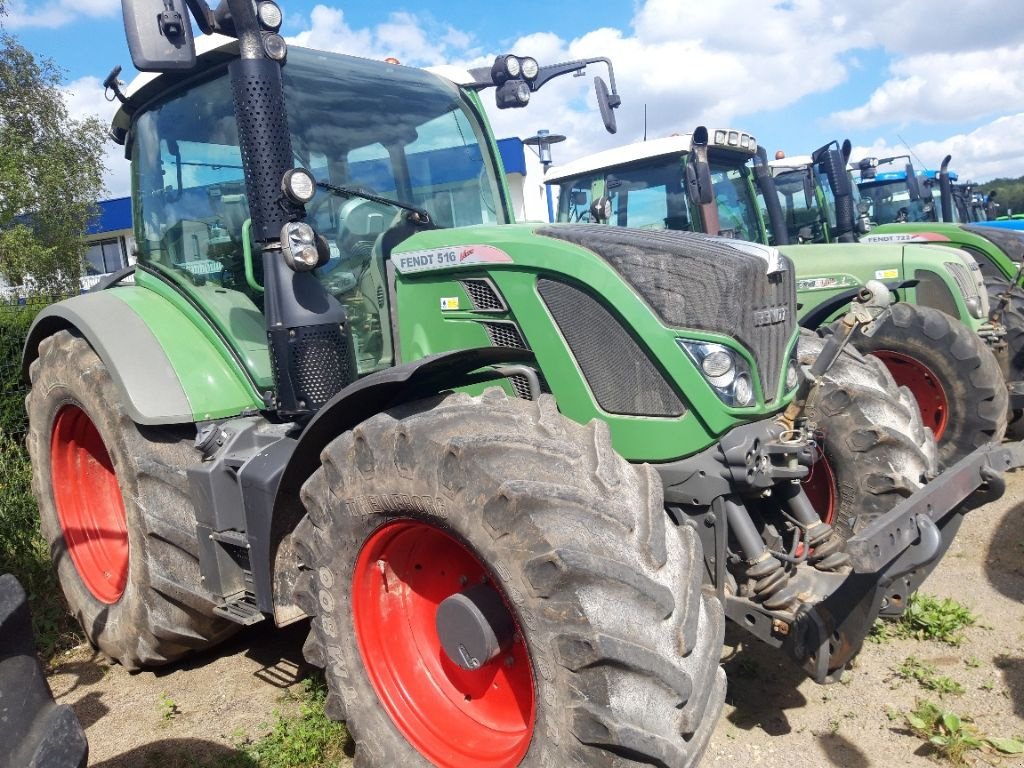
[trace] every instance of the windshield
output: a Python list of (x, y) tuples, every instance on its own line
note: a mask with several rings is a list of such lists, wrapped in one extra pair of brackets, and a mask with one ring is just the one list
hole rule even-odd
[[(292, 47), (283, 74), (294, 164), (311, 170), (318, 182), (361, 190), (427, 210), (437, 227), (451, 227), (505, 221), (496, 169), (483, 126), (470, 103), (455, 86), (425, 71)], [(157, 269), (195, 295), (229, 328), (228, 337), (237, 340), (239, 307), (262, 311), (262, 260), (251, 246), (249, 211), (227, 68), (219, 68), (206, 80), (145, 109), (133, 123), (133, 166), (135, 221), (140, 263)], [(328, 241), (331, 259), (314, 273), (333, 295), (349, 304), (356, 321), (370, 329), (387, 324), (383, 260), (378, 239), (404, 212), (392, 205), (321, 190), (306, 207), (308, 220)], [(389, 363), (389, 352), (375, 341), (376, 349), (360, 362), (360, 371)], [(266, 345), (263, 330), (248, 332), (253, 344)]]
[[(780, 173), (774, 176), (774, 182), (782, 209), (790, 242), (825, 242), (825, 234), (822, 224), (821, 212), (812, 182), (811, 170), (805, 167)], [(831, 209), (831, 189), (827, 184), (827, 177), (821, 180), (827, 190)]]
[(557, 220), (561, 222), (591, 222), (591, 204), (604, 195), (610, 197), (612, 214), (609, 223), (613, 225), (650, 229), (690, 230), (690, 217), (683, 179), (682, 162), (680, 156), (670, 156), (590, 173), (558, 182), (559, 198)]
[(878, 224), (912, 222), (924, 222), (932, 220), (930, 212), (926, 210), (926, 200), (922, 198), (915, 201), (910, 201), (910, 194), (905, 179), (874, 184), (860, 185), (861, 199), (868, 204), (870, 220)]
[(724, 162), (712, 155), (709, 159), (712, 184), (719, 218), (720, 235), (744, 240), (762, 242), (759, 217), (750, 179), (750, 167)]

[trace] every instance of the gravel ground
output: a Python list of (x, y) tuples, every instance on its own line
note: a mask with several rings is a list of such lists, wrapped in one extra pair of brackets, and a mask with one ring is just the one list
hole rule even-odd
[[(964, 694), (943, 698), (945, 707), (973, 718), (978, 731), (993, 736), (1024, 738), (1024, 471), (1010, 477), (1004, 498), (969, 515), (952, 549), (922, 589), (929, 594), (958, 599), (982, 618), (958, 648), (929, 641), (891, 640), (881, 644), (869, 643), (839, 685), (817, 686), (774, 651), (729, 634), (723, 658), (731, 682), (726, 706), (703, 765), (785, 766), (789, 768), (923, 766), (936, 764), (922, 741), (907, 732), (901, 713), (912, 709), (919, 698), (940, 699), (914, 682), (900, 680), (892, 671), (911, 655), (965, 686)], [(267, 732), (276, 712), (288, 712), (296, 705), (285, 696), (302, 674), (301, 646), (306, 630), (305, 623), (280, 631), (257, 626), (215, 652), (169, 669), (131, 675), (118, 665), (110, 666), (83, 647), (58, 660), (49, 681), (59, 702), (72, 705), (87, 731), (92, 768), (184, 767), (208, 765), (237, 751), (237, 745)], [(1001, 766), (1024, 766), (1024, 759), (984, 757)]]

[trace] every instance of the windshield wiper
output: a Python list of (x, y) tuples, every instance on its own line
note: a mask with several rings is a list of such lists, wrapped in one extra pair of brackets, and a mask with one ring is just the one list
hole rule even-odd
[(317, 181), (316, 186), (336, 194), (347, 197), (356, 197), (405, 210), (409, 212), (408, 220), (415, 225), (426, 226), (433, 223), (429, 212), (424, 209), (396, 200), (364, 191), (360, 189), (336, 185), (321, 181)]

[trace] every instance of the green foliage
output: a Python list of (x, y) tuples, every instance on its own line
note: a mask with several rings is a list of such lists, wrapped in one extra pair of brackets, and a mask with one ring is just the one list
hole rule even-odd
[(1024, 754), (1024, 743), (1016, 739), (1003, 737), (992, 737), (979, 734), (973, 726), (969, 717), (959, 715), (953, 711), (945, 710), (928, 701), (920, 701), (914, 711), (904, 714), (907, 724), (915, 734), (924, 739), (946, 759), (956, 766), (967, 765), (965, 757), (969, 751), (976, 750), (1007, 755), (1017, 755)]
[(255, 765), (265, 768), (332, 768), (348, 761), (344, 751), (349, 740), (344, 724), (329, 720), (324, 711), (327, 692), (322, 674), (303, 681), (302, 692), (290, 695), (299, 701), (299, 714), (290, 716), (278, 715), (270, 733), (258, 741), (245, 746), (242, 753), (229, 759), (216, 768), (245, 768)]
[(925, 689), (934, 691), (940, 694), (960, 694), (964, 692), (963, 686), (959, 683), (946, 676), (937, 675), (937, 669), (932, 665), (922, 661), (913, 656), (908, 656), (899, 667), (892, 670), (902, 679), (915, 681)]
[(931, 639), (955, 646), (959, 646), (963, 639), (963, 628), (976, 624), (977, 618), (970, 610), (953, 599), (945, 598), (940, 599), (918, 592), (911, 596), (906, 610), (895, 625), (895, 636), (920, 640)]
[(77, 290), (85, 251), (83, 236), (89, 220), (95, 213), (95, 203), (102, 194), (104, 128), (98, 119), (74, 120), (69, 116), (60, 88), (60, 71), (51, 60), (36, 57), (12, 37), (0, 32), (0, 275), (16, 286), (32, 276), (37, 292), (48, 294)]
[(172, 720), (181, 713), (180, 709), (168, 693), (164, 692), (161, 696), (158, 703), (158, 708), (162, 718), (166, 721)]
[(25, 422), (24, 399), (26, 389), (21, 380), (21, 352), (27, 330), (42, 304), (25, 307), (0, 304), (0, 573), (12, 573), (20, 580), (28, 595), (38, 650), (46, 658), (79, 642), (76, 625), (67, 612), (45, 542), (39, 530), (37, 507), (31, 489), (31, 464), (24, 444)]
[(996, 199), (999, 204), (998, 215), (1004, 215), (1011, 210), (1015, 214), (1024, 212), (1024, 176), (1017, 178), (999, 178), (983, 184), (976, 185), (975, 190), (983, 192), (987, 194), (994, 190), (998, 193)]

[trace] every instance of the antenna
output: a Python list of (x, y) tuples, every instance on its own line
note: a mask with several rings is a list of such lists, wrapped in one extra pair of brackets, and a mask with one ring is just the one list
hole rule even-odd
[(900, 134), (896, 133), (897, 137), (902, 144), (907, 148), (909, 153), (917, 161), (923, 172), (928, 170), (927, 166), (923, 163), (910, 146), (903, 138)]
[(646, 142), (647, 138), (647, 106), (645, 102), (644, 107), (644, 126), (643, 141)]

